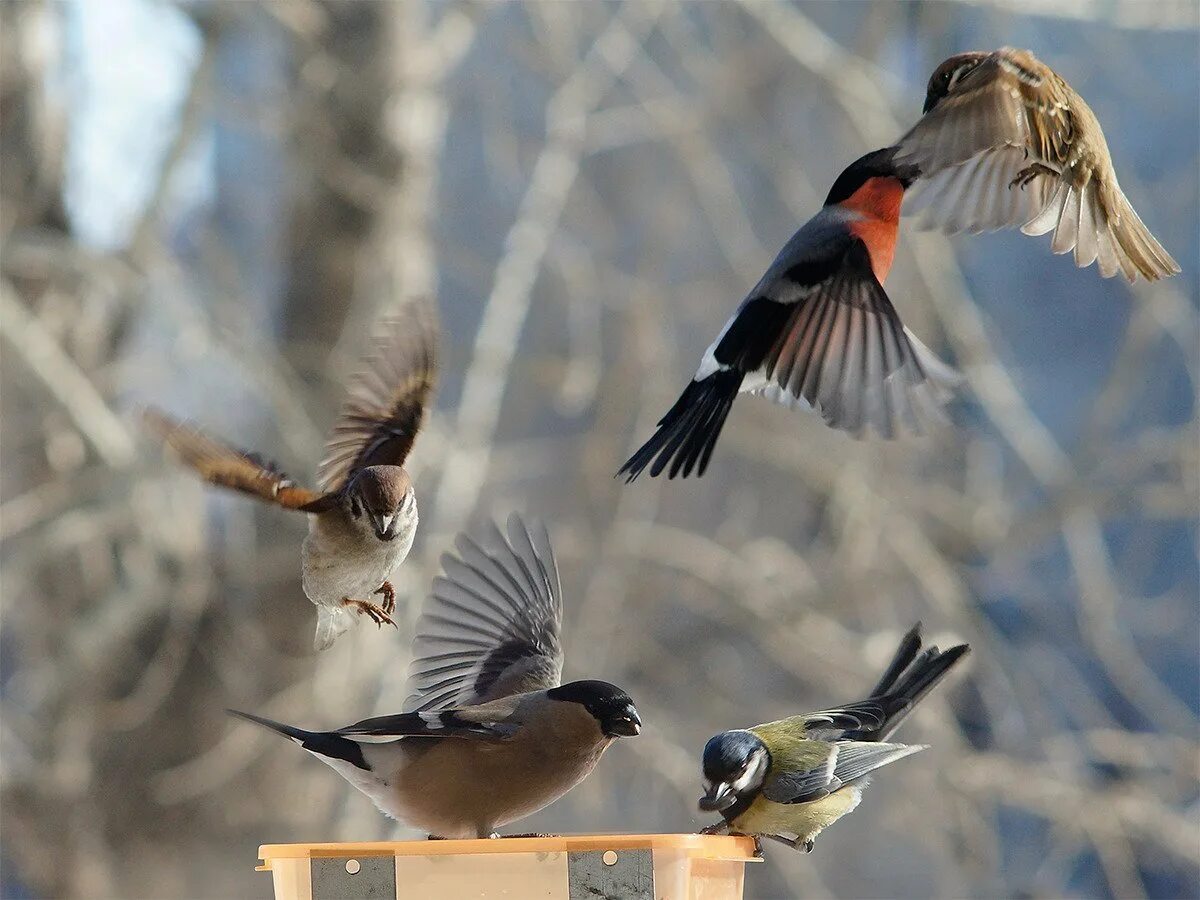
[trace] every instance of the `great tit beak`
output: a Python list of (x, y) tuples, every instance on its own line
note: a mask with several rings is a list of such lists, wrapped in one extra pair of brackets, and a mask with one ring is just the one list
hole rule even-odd
[(396, 537), (396, 533), (391, 530), (391, 525), (397, 516), (391, 515), (371, 515), (372, 520), (376, 535), (381, 540), (386, 541), (390, 541)]
[(737, 798), (732, 786), (724, 781), (708, 786), (705, 795), (698, 802), (700, 810), (707, 812), (712, 812), (725, 810), (734, 804)]
[(635, 709), (628, 707), (625, 713), (610, 720), (607, 731), (612, 736), (637, 736), (640, 732), (642, 723)]

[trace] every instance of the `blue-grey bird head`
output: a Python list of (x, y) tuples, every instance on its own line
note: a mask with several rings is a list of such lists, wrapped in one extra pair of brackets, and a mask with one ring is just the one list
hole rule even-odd
[(705, 795), (699, 800), (700, 810), (708, 812), (727, 810), (740, 799), (754, 795), (760, 790), (770, 765), (770, 754), (766, 745), (757, 735), (745, 730), (725, 731), (711, 738), (704, 748), (702, 760), (703, 773), (707, 783)]
[(635, 736), (640, 733), (642, 723), (631, 698), (623, 690), (607, 682), (591, 680), (573, 682), (548, 690), (546, 696), (557, 701), (580, 703), (595, 718), (603, 734), (609, 737), (620, 737)]
[(391, 541), (404, 531), (404, 526), (411, 523), (416, 517), (416, 505), (414, 489), (409, 476), (403, 468), (393, 465), (379, 465), (365, 468), (355, 475), (345, 491), (346, 508), (351, 518), (371, 528), (377, 538), (382, 541)]

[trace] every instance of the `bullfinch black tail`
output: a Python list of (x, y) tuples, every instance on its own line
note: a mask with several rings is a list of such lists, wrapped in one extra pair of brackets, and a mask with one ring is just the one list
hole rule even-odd
[(673, 406), (660, 421), (655, 433), (620, 469), (616, 476), (626, 475), (626, 483), (633, 482), (649, 464), (651, 477), (656, 477), (669, 465), (668, 477), (703, 475), (730, 409), (744, 378), (743, 372), (723, 368), (698, 381), (692, 381)]
[(248, 713), (227, 708), (226, 713), (254, 723), (289, 738), (299, 744), (302, 748), (319, 756), (345, 761), (365, 771), (372, 771), (367, 763), (358, 743), (332, 733), (310, 732)]

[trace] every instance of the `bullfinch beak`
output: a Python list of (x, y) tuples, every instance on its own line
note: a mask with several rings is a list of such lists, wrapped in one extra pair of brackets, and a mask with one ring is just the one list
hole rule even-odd
[(635, 736), (640, 733), (642, 723), (635, 709), (629, 707), (624, 714), (611, 720), (608, 727), (609, 735), (629, 737)]
[(725, 782), (719, 782), (709, 786), (704, 796), (699, 799), (699, 808), (706, 812), (712, 812), (724, 810), (733, 805), (737, 798), (732, 785)]

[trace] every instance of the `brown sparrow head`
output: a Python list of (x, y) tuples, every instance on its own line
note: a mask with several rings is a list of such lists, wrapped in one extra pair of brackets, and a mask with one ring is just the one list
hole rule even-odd
[(416, 518), (415, 492), (409, 475), (402, 467), (391, 465), (380, 465), (365, 468), (352, 478), (343, 492), (343, 504), (352, 519), (357, 521), (363, 517), (373, 530), (376, 537), (382, 541), (393, 541), (400, 532), (400, 526), (407, 519)]
[(1091, 109), (1064, 79), (1026, 50), (1003, 48), (990, 52), (976, 51), (954, 55), (938, 66), (929, 80), (922, 119), (898, 142), (898, 160), (914, 163), (921, 171), (909, 209), (926, 211), (926, 221), (950, 233), (1020, 227), (1025, 234), (1038, 235), (1053, 232), (1052, 251), (1059, 254), (1073, 251), (1076, 264), (1082, 268), (1097, 262), (1103, 278), (1122, 272), (1131, 282), (1139, 276), (1151, 281), (1180, 272), (1178, 265), (1144, 225), (1120, 188), (1103, 130)]

